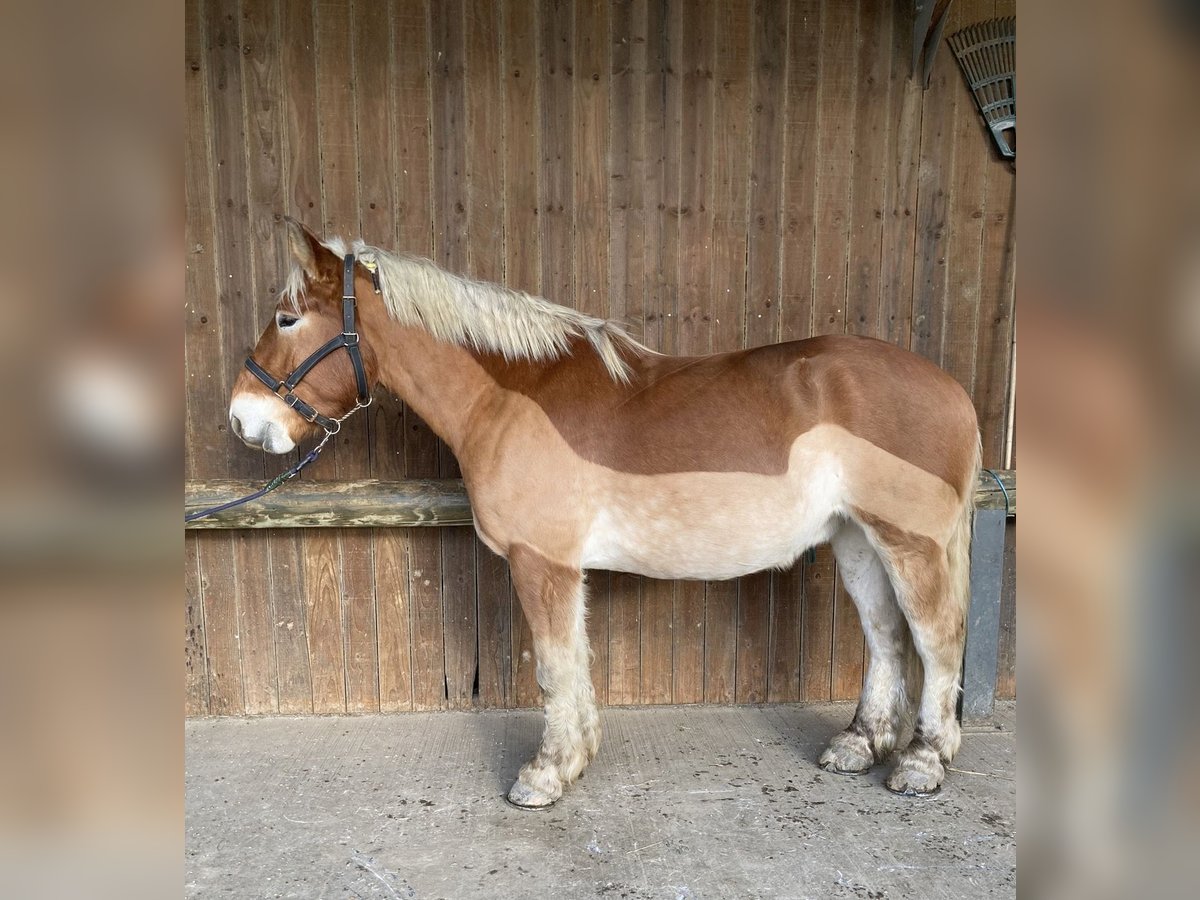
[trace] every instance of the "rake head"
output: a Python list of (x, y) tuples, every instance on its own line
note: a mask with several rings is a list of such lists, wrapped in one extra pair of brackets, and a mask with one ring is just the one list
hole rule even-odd
[(954, 33), (948, 41), (972, 91), (978, 107), (1003, 157), (1015, 159), (1015, 17), (1005, 17), (974, 24)]

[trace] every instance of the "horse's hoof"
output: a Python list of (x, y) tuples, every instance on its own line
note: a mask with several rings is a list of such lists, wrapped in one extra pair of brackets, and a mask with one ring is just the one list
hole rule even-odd
[(546, 809), (553, 805), (559, 798), (551, 796), (528, 786), (517, 780), (508, 793), (506, 799), (512, 805), (518, 808), (526, 810)]
[(869, 744), (864, 736), (853, 731), (845, 731), (836, 736), (820, 758), (819, 764), (822, 769), (840, 775), (859, 775), (868, 771), (875, 764), (874, 756)]
[(902, 759), (886, 781), (886, 787), (894, 793), (905, 796), (918, 797), (931, 796), (940, 790), (945, 773), (944, 767), (938, 759), (931, 765), (924, 759), (907, 757)]

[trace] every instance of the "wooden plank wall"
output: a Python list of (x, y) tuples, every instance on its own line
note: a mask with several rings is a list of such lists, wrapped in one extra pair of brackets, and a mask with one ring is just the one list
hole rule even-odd
[[(910, 26), (906, 2), (835, 0), (434, 0), (275, 2), (268, 0), (188, 0), (186, 42), (187, 333), (187, 478), (262, 477), (287, 463), (245, 449), (226, 430), (226, 399), (243, 357), (267, 319), (284, 273), (279, 218), (288, 213), (327, 234), (355, 236), (431, 256), (445, 266), (625, 321), (652, 346), (673, 353), (703, 353), (833, 332), (870, 333), (912, 348), (946, 366), (972, 394), (982, 417), (986, 465), (1001, 465), (1012, 330), (1014, 173), (996, 158), (949, 50), (941, 48), (927, 93), (907, 78)], [(537, 704), (529, 635), (505, 568), (466, 528), (362, 532), (193, 532), (186, 535), (188, 714), (319, 713)], [(660, 582), (599, 572), (590, 574), (593, 673), (601, 701), (613, 704), (819, 700), (856, 696), (866, 661), (861, 630), (826, 548), (791, 570), (722, 583)], [(304, 477), (447, 477), (457, 465), (428, 429), (394, 398), (382, 397)], [(947, 30), (1014, 10), (1012, 0), (959, 0)], [(1013, 604), (1008, 599), (1001, 685), (1014, 692)]]

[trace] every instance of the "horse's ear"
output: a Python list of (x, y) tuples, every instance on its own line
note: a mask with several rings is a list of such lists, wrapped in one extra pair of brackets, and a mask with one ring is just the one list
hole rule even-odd
[(338, 267), (337, 257), (326, 247), (301, 223), (290, 217), (284, 217), (289, 254), (303, 270), (311, 281), (318, 282), (336, 278)]

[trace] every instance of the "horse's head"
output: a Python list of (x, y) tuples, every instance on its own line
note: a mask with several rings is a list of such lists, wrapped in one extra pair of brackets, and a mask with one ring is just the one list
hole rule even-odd
[[(283, 382), (316, 353), (343, 334), (343, 260), (297, 222), (287, 218), (287, 245), (296, 266), (276, 307), (273, 319), (257, 342), (247, 369), (241, 372), (233, 388), (229, 413), (232, 429), (247, 445), (278, 454), (290, 452), (305, 437), (338, 427), (333, 423), (366, 400), (359, 388), (350, 352), (339, 344), (299, 377), (273, 391), (267, 381)], [(376, 370), (375, 358), (366, 343), (359, 345), (367, 392), (373, 384)], [(259, 368), (257, 376), (249, 366)]]

